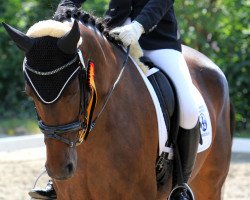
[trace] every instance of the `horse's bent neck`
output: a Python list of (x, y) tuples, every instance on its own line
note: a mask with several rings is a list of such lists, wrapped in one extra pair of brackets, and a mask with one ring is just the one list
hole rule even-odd
[(82, 39), (83, 39), (82, 45), (79, 48), (83, 51), (85, 62), (92, 61), (95, 67), (95, 80), (98, 93), (99, 97), (103, 95), (105, 96), (114, 83), (122, 67), (122, 64), (125, 58), (125, 53), (120, 50), (110, 43), (96, 28), (90, 29), (82, 25), (80, 25)]

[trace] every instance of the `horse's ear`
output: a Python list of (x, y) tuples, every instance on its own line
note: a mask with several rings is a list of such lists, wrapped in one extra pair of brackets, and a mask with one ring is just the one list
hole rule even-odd
[(77, 48), (77, 44), (80, 38), (80, 32), (78, 24), (76, 20), (75, 19), (72, 29), (61, 38), (58, 40), (57, 45), (60, 50), (67, 54), (71, 54), (75, 53)]
[(2, 23), (4, 27), (8, 33), (9, 35), (19, 48), (25, 52), (28, 52), (30, 50), (34, 43), (34, 40), (31, 38), (25, 35), (25, 34), (18, 30), (3, 22)]

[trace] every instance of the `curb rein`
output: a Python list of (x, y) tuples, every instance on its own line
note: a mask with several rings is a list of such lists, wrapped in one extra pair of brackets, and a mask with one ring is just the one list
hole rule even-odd
[[(79, 80), (80, 84), (80, 103), (79, 120), (64, 125), (52, 126), (48, 126), (43, 123), (37, 112), (38, 120), (38, 125), (41, 131), (45, 135), (45, 139), (50, 138), (58, 140), (68, 145), (72, 148), (80, 145), (83, 141), (87, 139), (89, 132), (93, 129), (96, 124), (97, 120), (105, 109), (110, 98), (123, 73), (129, 57), (130, 48), (128, 45), (125, 59), (122, 65), (122, 69), (118, 75), (116, 80), (110, 89), (107, 96), (104, 104), (101, 110), (92, 122), (92, 117), (97, 100), (97, 92), (95, 86), (94, 80), (90, 81), (90, 88), (84, 90), (84, 86), (88, 85), (88, 78), (89, 65), (87, 69), (85, 66), (83, 57), (81, 51), (78, 49), (77, 53), (79, 57), (81, 63)], [(78, 131), (79, 136), (76, 142), (72, 141), (61, 136), (62, 134), (70, 132), (75, 132)]]

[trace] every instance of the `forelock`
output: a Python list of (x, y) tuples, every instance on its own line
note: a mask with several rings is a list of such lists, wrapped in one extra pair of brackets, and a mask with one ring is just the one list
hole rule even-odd
[[(66, 22), (64, 23), (58, 21), (52, 20), (44, 20), (36, 23), (32, 26), (29, 29), (26, 34), (27, 36), (35, 38), (47, 36), (56, 37), (54, 38), (59, 38), (63, 36), (68, 32), (71, 30), (71, 25), (74, 23), (70, 23)], [(80, 37), (78, 44), (76, 45), (78, 46), (81, 44), (82, 40)]]
[(27, 32), (27, 36), (35, 38), (39, 37), (48, 36), (59, 38), (66, 34), (67, 32), (71, 30), (71, 28), (68, 24), (52, 20), (43, 20), (45, 21), (40, 21), (31, 26)]

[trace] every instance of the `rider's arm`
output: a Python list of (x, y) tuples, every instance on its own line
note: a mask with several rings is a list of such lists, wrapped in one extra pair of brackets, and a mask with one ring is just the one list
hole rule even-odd
[(151, 31), (156, 27), (159, 22), (167, 12), (169, 8), (173, 5), (173, 0), (150, 0), (144, 7), (141, 11), (140, 14), (133, 20), (138, 22), (143, 26), (145, 33), (149, 33)]

